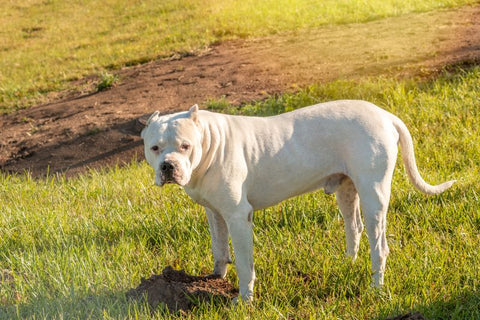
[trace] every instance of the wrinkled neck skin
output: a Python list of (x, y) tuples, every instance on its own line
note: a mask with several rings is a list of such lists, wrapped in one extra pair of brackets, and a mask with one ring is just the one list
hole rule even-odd
[(219, 155), (222, 149), (222, 144), (225, 140), (225, 135), (223, 129), (217, 124), (213, 124), (206, 119), (206, 117), (202, 117), (204, 112), (199, 111), (203, 114), (199, 116), (198, 128), (201, 135), (200, 139), (201, 143), (201, 157), (196, 162), (196, 166), (192, 167), (192, 171), (191, 178), (188, 184), (184, 186), (185, 191), (195, 199), (191, 194), (194, 194), (196, 189), (200, 187), (202, 182), (202, 179), (209, 170), (211, 165)]

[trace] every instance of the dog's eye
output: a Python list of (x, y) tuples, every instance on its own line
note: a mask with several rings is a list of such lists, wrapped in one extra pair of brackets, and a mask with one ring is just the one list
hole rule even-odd
[(180, 147), (181, 150), (184, 151), (188, 151), (190, 149), (190, 145), (187, 143), (182, 143)]
[(155, 152), (159, 151), (159, 147), (156, 145), (155, 145), (151, 147), (151, 150)]

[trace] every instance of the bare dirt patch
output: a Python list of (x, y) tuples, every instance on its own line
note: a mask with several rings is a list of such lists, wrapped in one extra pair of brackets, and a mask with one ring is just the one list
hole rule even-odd
[(387, 74), (393, 76), (431, 76), (446, 66), (462, 63), (477, 63), (480, 59), (480, 6), (469, 6), (458, 9), (416, 14), (359, 24), (318, 28), (251, 40), (226, 42), (206, 49), (193, 55), (157, 61), (116, 71), (121, 83), (108, 90), (95, 93), (95, 78), (86, 78), (78, 83), (79, 91), (53, 94), (51, 102), (0, 117), (0, 167), (2, 171), (15, 173), (27, 170), (37, 177), (47, 173), (64, 172), (68, 175), (84, 172), (87, 167), (95, 168), (129, 161), (137, 155), (139, 159), (143, 158), (142, 142), (139, 134), (141, 126), (136, 119), (157, 110), (168, 112), (184, 110), (194, 103), (201, 104), (210, 99), (223, 97), (236, 106), (310, 84), (340, 79), (353, 79), (370, 75)]
[(147, 279), (142, 278), (139, 287), (127, 291), (127, 297), (135, 299), (139, 299), (146, 298), (149, 306), (154, 309), (161, 305), (166, 306), (170, 312), (187, 311), (200, 304), (212, 302), (217, 303), (230, 303), (231, 299), (238, 295), (238, 291), (226, 280), (215, 277), (207, 277), (193, 276), (186, 273), (182, 270), (176, 270), (169, 266), (164, 269), (160, 275), (154, 275)]

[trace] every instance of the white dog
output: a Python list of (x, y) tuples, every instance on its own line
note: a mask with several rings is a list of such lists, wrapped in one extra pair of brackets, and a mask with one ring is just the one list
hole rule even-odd
[(371, 250), (371, 262), (375, 287), (380, 287), (383, 283), (386, 259), (389, 251), (386, 239), (386, 214), (389, 203), (391, 184), (399, 143), (402, 149), (403, 161), (412, 184), (422, 192), (428, 194), (438, 194), (449, 188), (455, 181), (451, 181), (435, 186), (429, 185), (421, 177), (416, 166), (412, 138), (404, 123), (397, 117), (368, 102), (347, 100), (322, 103), (277, 116), (267, 117), (233, 116), (198, 110), (197, 104), (188, 111), (167, 115), (159, 115), (158, 111), (152, 115), (142, 133), (147, 161), (155, 169), (155, 183), (160, 186), (169, 183), (179, 184), (198, 203), (205, 207), (211, 232), (212, 248), (215, 263), (213, 274), (224, 277), (227, 271), (227, 264), (231, 262), (228, 238), (230, 234), (235, 254), (240, 294), (244, 301), (252, 301), (255, 276), (253, 258), (252, 211), (275, 205), (285, 199), (322, 188), (329, 194), (336, 193), (337, 202), (345, 221), (347, 254), (355, 259), (363, 227), (360, 211), (361, 206), (365, 221)]

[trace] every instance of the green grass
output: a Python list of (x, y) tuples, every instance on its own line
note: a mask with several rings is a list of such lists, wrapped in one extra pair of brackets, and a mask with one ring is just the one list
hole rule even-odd
[(287, 0), (245, 1), (225, 0), (221, 1), (201, 0), (128, 1), (124, 0), (90, 1), (29, 0), (25, 1), (0, 1), (0, 112), (7, 112), (46, 100), (49, 92), (68, 88), (69, 82), (90, 74), (99, 74), (103, 71), (140, 63), (161, 57), (168, 56), (175, 52), (190, 52), (200, 50), (211, 43), (226, 39), (262, 36), (328, 24), (339, 24), (366, 21), (413, 12), (426, 11), (475, 3), (479, 0), (341, 0), (316, 1), (308, 0), (295, 1)]
[(103, 91), (108, 89), (115, 85), (118, 81), (118, 76), (107, 72), (103, 72), (101, 75), (99, 83), (97, 85), (97, 91)]
[[(480, 155), (479, 115), (480, 67), (448, 73), (433, 82), (396, 81), (380, 78), (353, 82), (345, 81), (313, 86), (293, 95), (285, 95), (240, 108), (229, 108), (223, 101), (210, 101), (208, 107), (225, 112), (263, 115), (279, 113), (320, 101), (343, 98), (358, 98), (370, 100), (400, 116), (407, 124), (415, 140), (417, 159), (421, 172), (427, 181), (435, 183), (454, 178), (459, 182), (441, 196), (428, 197), (417, 192), (407, 180), (402, 165), (398, 165), (393, 182), (387, 234), (391, 252), (387, 264), (385, 289), (379, 292), (370, 288), (370, 267), (368, 241), (363, 235), (358, 260), (352, 265), (345, 256), (343, 223), (333, 197), (318, 192), (291, 199), (271, 208), (254, 213), (255, 257), (257, 275), (255, 308), (201, 305), (188, 315), (195, 319), (272, 319), (295, 318), (330, 319), (379, 319), (415, 310), (432, 319), (480, 319), (480, 235), (480, 187), (478, 183)], [(0, 271), (4, 280), (0, 284), (0, 319), (119, 319), (130, 318), (145, 319), (168, 317), (163, 310), (157, 310), (152, 315), (145, 305), (125, 300), (124, 293), (139, 283), (140, 279), (171, 265), (193, 274), (210, 273), (212, 263), (208, 225), (202, 208), (191, 201), (179, 187), (169, 186), (162, 189), (153, 186), (153, 171), (143, 162), (132, 162), (128, 167), (96, 171), (70, 179), (55, 177), (35, 180), (26, 175), (0, 175)], [(228, 272), (229, 281), (236, 282), (235, 267)]]

